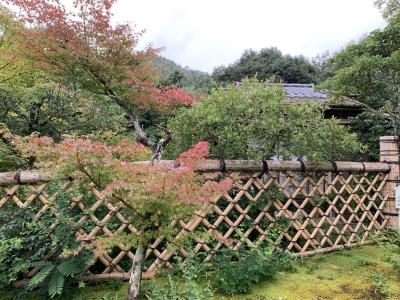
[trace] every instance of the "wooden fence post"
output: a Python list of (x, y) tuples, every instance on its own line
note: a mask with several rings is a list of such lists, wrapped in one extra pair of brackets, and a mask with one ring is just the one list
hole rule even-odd
[(380, 161), (389, 163), (391, 168), (388, 178), (383, 191), (383, 195), (388, 195), (388, 199), (384, 208), (384, 213), (389, 219), (387, 224), (387, 228), (397, 229), (400, 228), (399, 209), (396, 209), (395, 197), (395, 193), (396, 187), (400, 184), (399, 179), (399, 159), (398, 136), (384, 136), (380, 138)]

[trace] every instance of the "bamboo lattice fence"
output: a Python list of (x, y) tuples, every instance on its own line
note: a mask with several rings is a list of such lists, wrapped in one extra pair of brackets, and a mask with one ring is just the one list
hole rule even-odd
[[(212, 202), (207, 212), (197, 212), (189, 221), (176, 220), (170, 225), (176, 228), (178, 236), (189, 232), (208, 233), (209, 239), (202, 239), (200, 235), (193, 235), (191, 249), (179, 249), (172, 254), (166, 247), (166, 241), (160, 236), (146, 252), (146, 264), (144, 276), (151, 276), (159, 267), (173, 267), (173, 256), (187, 257), (190, 251), (204, 252), (206, 259), (210, 259), (214, 253), (226, 247), (236, 250), (243, 244), (253, 245), (263, 240), (280, 245), (297, 255), (310, 255), (368, 243), (386, 227), (389, 218), (384, 210), (388, 201), (387, 181), (390, 176), (391, 165), (386, 163), (329, 162), (315, 169), (307, 163), (296, 161), (222, 161), (208, 160), (199, 168), (199, 172), (204, 172), (211, 175), (217, 174), (234, 178), (234, 185), (230, 191)], [(56, 212), (52, 211), (52, 202), (56, 201), (62, 190), (50, 193), (52, 175), (30, 172), (0, 174), (0, 209), (12, 204), (18, 209), (31, 208), (35, 219), (41, 218), (46, 214), (53, 214), (56, 219)], [(70, 211), (81, 218), (78, 223), (89, 222), (90, 225), (80, 229), (75, 233), (88, 239), (103, 235), (110, 236), (117, 232), (138, 233), (138, 229), (133, 226), (123, 214), (123, 205), (113, 205), (103, 200), (101, 191), (91, 187), (86, 194), (70, 198)], [(97, 254), (97, 262), (87, 270), (87, 276), (83, 279), (126, 279), (129, 275), (130, 263), (134, 256), (134, 250), (121, 246), (108, 254)], [(66, 179), (61, 185), (66, 191), (72, 183)], [(29, 279), (37, 270), (33, 269), (25, 274)], [(274, 230), (283, 224), (284, 232)], [(174, 164), (169, 161), (163, 161), (164, 164)]]

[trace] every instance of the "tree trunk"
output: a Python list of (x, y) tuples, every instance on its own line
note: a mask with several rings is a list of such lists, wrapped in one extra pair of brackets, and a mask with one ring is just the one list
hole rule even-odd
[(153, 161), (158, 161), (161, 159), (163, 152), (165, 148), (171, 140), (172, 138), (172, 134), (171, 130), (168, 129), (164, 129), (165, 133), (165, 136), (160, 139), (157, 143), (152, 149), (153, 153)]
[(136, 250), (134, 259), (132, 265), (132, 269), (128, 285), (128, 295), (127, 299), (130, 300), (134, 300), (138, 299), (139, 293), (140, 284), (142, 271), (142, 267), (144, 262), (144, 248), (140, 246), (136, 249)]

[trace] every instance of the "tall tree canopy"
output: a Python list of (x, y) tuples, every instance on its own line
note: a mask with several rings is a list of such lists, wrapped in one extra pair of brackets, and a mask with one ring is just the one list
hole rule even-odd
[[(20, 55), (19, 49), (25, 45), (17, 31), (23, 29), (23, 24), (15, 20), (13, 14), (4, 7), (0, 7), (0, 123), (4, 124), (13, 134), (26, 135), (34, 133), (50, 136), (58, 141), (64, 134), (79, 135), (94, 134), (111, 131), (120, 134), (125, 131), (126, 123), (120, 108), (114, 105), (105, 97), (99, 97), (95, 99), (82, 93), (78, 87), (70, 85), (64, 85), (56, 81), (46, 72), (40, 68), (37, 68), (33, 62), (24, 56)], [(4, 135), (0, 140), (0, 170), (15, 169), (22, 166), (15, 165), (18, 160), (13, 153), (11, 144), (7, 143), (7, 139)]]
[(324, 119), (322, 107), (315, 103), (300, 104), (296, 105), (284, 102), (284, 91), (276, 86), (267, 88), (253, 80), (245, 80), (240, 89), (231, 84), (227, 89), (217, 89), (197, 103), (190, 109), (181, 109), (174, 119), (169, 124), (176, 132), (173, 140), (167, 149), (168, 156), (175, 157), (194, 142), (201, 140), (208, 141), (210, 148), (210, 155), (215, 158), (238, 159), (269, 159), (276, 157), (289, 159), (293, 157), (305, 157), (309, 160), (317, 162), (329, 159), (339, 159), (349, 152), (359, 150), (363, 148), (357, 141), (356, 135), (349, 133), (347, 129), (337, 123), (336, 119)]
[(398, 0), (375, 0), (375, 6), (376, 6), (381, 10), (382, 14), (385, 19), (389, 19), (393, 16), (394, 16), (400, 12), (400, 1)]
[(160, 158), (163, 149), (171, 137), (171, 132), (160, 124), (147, 122), (148, 126), (157, 128), (157, 132), (149, 136), (141, 123), (146, 117), (146, 112), (168, 114), (180, 105), (190, 105), (195, 100), (192, 96), (175, 87), (158, 89), (153, 83), (154, 74), (150, 62), (158, 50), (150, 47), (142, 50), (137, 50), (137, 45), (142, 33), (135, 31), (133, 27), (127, 24), (120, 24), (114, 25), (111, 21), (111, 10), (116, 0), (73, 0), (74, 10), (68, 11), (59, 1), (43, 0), (8, 0), (7, 2), (19, 8), (18, 20), (27, 25), (18, 29), (17, 33), (22, 43), (18, 50), (20, 55), (31, 62), (37, 67), (45, 71), (55, 81), (67, 87), (78, 87), (81, 92), (92, 99), (106, 98), (124, 111), (130, 126), (134, 131), (137, 140), (152, 149), (155, 158)]
[(263, 81), (273, 76), (282, 81), (289, 83), (314, 83), (317, 79), (317, 68), (312, 64), (303, 56), (296, 56), (284, 55), (276, 48), (263, 48), (259, 52), (252, 50), (246, 50), (238, 60), (229, 66), (221, 66), (216, 68), (213, 73), (213, 77), (218, 81), (223, 82), (241, 81), (243, 78), (256, 76)]
[(380, 135), (398, 135), (400, 132), (400, 16), (398, 15), (391, 18), (386, 28), (375, 30), (365, 38), (358, 42), (350, 45), (330, 59), (328, 63), (330, 67), (336, 74), (324, 82), (322, 86), (331, 90), (340, 95), (353, 97), (365, 104), (365, 112), (353, 120), (353, 127), (361, 133), (362, 139), (368, 143), (372, 155), (377, 156), (378, 152), (376, 148), (377, 142)]
[(111, 106), (105, 97), (97, 97), (95, 105), (93, 99), (82, 93), (79, 88), (69, 85), (64, 85), (54, 80), (43, 70), (37, 67), (26, 57), (19, 55), (19, 50), (24, 44), (17, 32), (23, 28), (22, 24), (14, 20), (12, 14), (3, 7), (0, 7), (0, 31), (2, 32), (0, 46), (0, 65), (1, 71), (0, 78), (0, 122), (6, 125), (14, 134), (27, 135), (36, 132), (42, 135), (47, 135), (59, 140), (62, 134), (86, 134), (106, 130), (119, 131), (119, 127), (124, 126), (124, 119), (118, 108)]

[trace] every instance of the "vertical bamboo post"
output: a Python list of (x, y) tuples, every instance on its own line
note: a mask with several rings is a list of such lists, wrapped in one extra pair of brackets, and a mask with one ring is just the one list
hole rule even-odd
[(389, 163), (391, 168), (387, 181), (383, 190), (383, 196), (389, 195), (384, 209), (384, 214), (389, 218), (387, 225), (388, 228), (396, 229), (400, 228), (399, 219), (399, 209), (396, 209), (395, 200), (395, 191), (397, 186), (399, 182), (399, 159), (398, 136), (384, 136), (380, 138), (380, 161)]

